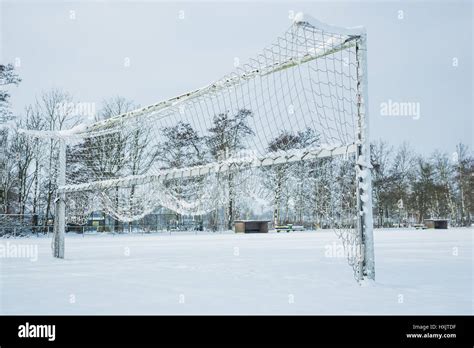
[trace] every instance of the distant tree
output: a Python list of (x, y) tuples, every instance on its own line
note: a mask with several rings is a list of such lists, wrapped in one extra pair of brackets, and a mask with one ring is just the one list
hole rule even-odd
[(433, 209), (436, 198), (435, 169), (431, 162), (426, 160), (423, 157), (419, 156), (417, 162), (417, 177), (413, 184), (412, 195), (411, 200), (418, 217), (418, 223), (422, 223), (424, 219), (434, 217), (435, 210)]
[[(41, 157), (38, 140), (25, 135), (15, 130), (11, 142), (11, 146), (10, 150), (14, 159), (16, 167), (16, 175), (17, 213), (23, 215), (28, 211), (35, 215), (37, 211), (38, 198), (39, 173), (39, 169)], [(24, 118), (16, 119), (16, 129), (38, 130), (42, 128), (43, 122), (41, 116), (32, 109), (31, 106), (26, 108)], [(32, 202), (29, 201), (33, 193)]]
[(17, 159), (18, 155), (15, 151), (15, 147), (14, 143), (16, 134), (15, 132), (9, 132), (6, 130), (0, 131), (0, 136), (2, 144), (0, 151), (0, 195), (1, 201), (0, 205), (2, 208), (1, 213), (7, 214), (16, 212), (16, 206), (14, 205), (17, 199), (18, 184), (17, 177)]
[(457, 200), (460, 214), (459, 221), (460, 225), (465, 226), (469, 226), (473, 223), (474, 207), (474, 197), (473, 193), (474, 189), (474, 157), (465, 144), (459, 143), (456, 147), (455, 161), (454, 166), (454, 179), (458, 192), (458, 198)]
[[(39, 125), (42, 130), (51, 131), (57, 131), (67, 129), (75, 126), (79, 121), (79, 117), (69, 108), (65, 108), (64, 105), (68, 105), (72, 103), (73, 99), (69, 93), (58, 89), (53, 89), (49, 91), (43, 92), (33, 105), (29, 106), (30, 112), (40, 119)], [(52, 206), (57, 187), (56, 181), (57, 175), (57, 170), (58, 140), (54, 139), (49, 140), (42, 142), (41, 148), (43, 167), (42, 165), (43, 173), (40, 173), (42, 178), (41, 189), (44, 193), (45, 219), (44, 223), (46, 224), (48, 219), (52, 217)]]
[(210, 135), (206, 139), (208, 147), (212, 156), (216, 159), (221, 159), (232, 156), (235, 152), (244, 148), (244, 144), (246, 137), (254, 134), (248, 123), (250, 117), (252, 117), (252, 111), (245, 109), (241, 109), (234, 115), (230, 115), (229, 112), (219, 114), (213, 117), (213, 124), (209, 131)]
[(0, 123), (7, 119), (11, 116), (11, 112), (9, 107), (9, 103), (10, 93), (6, 90), (4, 88), (10, 85), (18, 85), (21, 81), (21, 79), (15, 71), (14, 66), (11, 64), (3, 65), (5, 64), (0, 64)]
[[(274, 192), (273, 205), (273, 214), (274, 224), (280, 224), (281, 222), (289, 220), (290, 211), (290, 207), (297, 210), (295, 219), (302, 223), (304, 213), (305, 201), (305, 197), (308, 192), (307, 185), (308, 171), (315, 172), (311, 170), (311, 164), (301, 162), (296, 163), (286, 163), (274, 165), (265, 170), (266, 178), (265, 182), (267, 187)], [(311, 147), (315, 147), (319, 141), (318, 135), (312, 130), (308, 128), (303, 131), (292, 133), (288, 131), (283, 131), (268, 143), (268, 151), (273, 152), (286, 151)], [(282, 214), (282, 209), (285, 214), (284, 218)]]
[(393, 203), (393, 198), (391, 195), (391, 191), (393, 180), (393, 171), (391, 174), (390, 170), (392, 158), (393, 148), (383, 141), (378, 141), (370, 145), (372, 172), (373, 202), (377, 217), (378, 226), (383, 226), (385, 219), (389, 217), (391, 207)]
[[(86, 140), (85, 149), (86, 163), (89, 167), (90, 171), (93, 175), (100, 176), (96, 180), (103, 179), (108, 179), (115, 178), (124, 174), (128, 161), (126, 150), (130, 135), (125, 126), (125, 129), (91, 138)], [(103, 100), (101, 108), (95, 117), (96, 121), (100, 121), (107, 120), (130, 111), (138, 107), (132, 101), (120, 96), (116, 96), (108, 99)]]
[[(112, 179), (132, 175), (140, 174), (148, 169), (157, 155), (153, 152), (147, 157), (146, 153), (150, 139), (150, 130), (146, 128), (131, 128), (125, 125), (121, 128), (117, 126), (117, 131), (87, 138), (77, 146), (71, 156), (71, 164), (77, 164), (75, 173), (70, 171), (70, 175), (88, 181)], [(95, 121), (101, 121), (108, 120), (136, 109), (138, 106), (132, 101), (120, 96), (116, 96), (103, 100), (101, 108), (95, 116)], [(132, 203), (135, 193), (135, 188), (133, 184), (127, 191), (123, 189), (123, 194), (128, 194), (129, 210), (133, 215)], [(115, 209), (119, 210), (119, 188), (115, 187), (113, 194)], [(118, 231), (120, 227), (119, 219), (114, 219), (114, 231)]]
[[(198, 134), (189, 123), (180, 121), (175, 125), (161, 129), (162, 140), (156, 145), (157, 155), (161, 168), (165, 169), (176, 168), (186, 168), (204, 164), (206, 159), (207, 154), (204, 137)], [(174, 195), (178, 198), (184, 200), (195, 199), (199, 199), (200, 192), (199, 188), (203, 181), (203, 177), (192, 177), (185, 179), (175, 179), (167, 180), (163, 183), (168, 189), (172, 190)], [(176, 211), (176, 220), (180, 221), (181, 217), (180, 213)]]
[(406, 215), (411, 204), (409, 199), (411, 191), (411, 185), (415, 177), (415, 173), (416, 159), (414, 154), (408, 143), (404, 142), (396, 150), (393, 159), (393, 163), (390, 165), (389, 174), (388, 174), (391, 179), (391, 187), (387, 187), (387, 191), (392, 198), (390, 200), (392, 212), (394, 213), (398, 211), (398, 223), (400, 224), (409, 217)]
[[(245, 109), (240, 109), (233, 115), (228, 112), (222, 113), (214, 116), (212, 127), (208, 130), (209, 134), (206, 138), (206, 142), (210, 153), (214, 160), (225, 160), (235, 155), (240, 150), (244, 149), (244, 145), (247, 137), (255, 134), (249, 125), (249, 118), (253, 116), (252, 111)], [(236, 195), (234, 181), (234, 175), (231, 170), (225, 173), (226, 176), (228, 195), (226, 214), (226, 224), (228, 229), (232, 229), (232, 224), (234, 220)], [(219, 213), (218, 212), (217, 206), (215, 214)], [(214, 225), (217, 223), (214, 220)]]
[(435, 151), (432, 155), (430, 159), (433, 164), (435, 173), (435, 188), (434, 195), (435, 193), (434, 209), (436, 217), (441, 218), (449, 218), (453, 224), (456, 222), (456, 210), (454, 186), (455, 182), (454, 180), (455, 168), (451, 160), (446, 153), (443, 153), (439, 151)]
[(164, 139), (158, 146), (158, 152), (159, 158), (164, 164), (164, 168), (180, 168), (193, 166), (203, 164), (206, 154), (205, 143), (205, 139), (196, 132), (189, 123), (187, 123), (180, 121), (175, 126), (162, 128), (162, 134)]
[(10, 146), (9, 139), (13, 139), (8, 135), (8, 129), (4, 127), (5, 122), (9, 121), (12, 116), (9, 103), (10, 93), (5, 88), (12, 85), (18, 85), (21, 81), (12, 64), (0, 64), (0, 211), (8, 214), (8, 209), (13, 188), (14, 183), (12, 169), (12, 159), (9, 155), (8, 149)]

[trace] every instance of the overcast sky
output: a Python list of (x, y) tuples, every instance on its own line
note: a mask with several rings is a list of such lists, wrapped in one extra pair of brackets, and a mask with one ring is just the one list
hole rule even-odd
[[(459, 140), (472, 146), (473, 124), (473, 69), (473, 7), (471, 1), (435, 2), (322, 2), (318, 1), (292, 2), (162, 2), (111, 2), (107, 1), (51, 2), (31, 1), (25, 2), (1, 1), (1, 63), (21, 62), (18, 72), (23, 80), (20, 85), (12, 90), (12, 108), (18, 114), (43, 91), (53, 88), (60, 88), (72, 93), (77, 101), (101, 104), (102, 99), (116, 95), (125, 96), (142, 105), (150, 104), (208, 84), (233, 70), (234, 57), (239, 57), (241, 61), (254, 56), (290, 26), (289, 11), (303, 11), (324, 22), (346, 27), (364, 25), (368, 32), (369, 91), (371, 134), (373, 140), (381, 138), (395, 145), (408, 140), (418, 152), (427, 153), (437, 148), (452, 153)], [(381, 115), (381, 102), (420, 102), (420, 117)], [(124, 60), (128, 58), (131, 66), (125, 68)]]

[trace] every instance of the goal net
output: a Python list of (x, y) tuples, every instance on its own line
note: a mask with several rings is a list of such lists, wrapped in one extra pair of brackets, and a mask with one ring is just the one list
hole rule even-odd
[[(81, 223), (93, 212), (101, 211), (120, 222), (133, 222), (163, 208), (182, 216), (190, 216), (201, 221), (204, 230), (232, 229), (233, 221), (268, 216), (275, 226), (290, 224), (301, 225), (314, 229), (331, 228), (340, 236), (347, 257), (357, 279), (374, 278), (369, 163), (367, 139), (366, 40), (363, 29), (349, 30), (331, 27), (298, 15), (291, 27), (254, 58), (241, 64), (236, 60), (235, 71), (207, 86), (149, 106), (78, 128), (62, 136), (59, 157), (59, 179), (55, 255), (63, 257), (62, 235), (66, 222)], [(60, 216), (65, 209), (65, 220)]]

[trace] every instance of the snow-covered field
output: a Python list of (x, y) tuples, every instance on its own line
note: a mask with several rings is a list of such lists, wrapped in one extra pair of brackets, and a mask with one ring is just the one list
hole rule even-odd
[[(473, 314), (473, 229), (452, 229), (446, 230), (375, 230), (376, 270), (376, 282), (374, 286), (359, 286), (354, 280), (351, 269), (344, 258), (327, 257), (327, 248), (338, 243), (337, 237), (330, 231), (257, 234), (201, 234), (99, 235), (66, 235), (66, 257), (63, 261), (51, 257), (50, 238), (0, 239), (3, 250), (0, 266), (0, 313), (5, 314)], [(29, 247), (29, 258), (12, 257), (12, 251), (20, 246)]]

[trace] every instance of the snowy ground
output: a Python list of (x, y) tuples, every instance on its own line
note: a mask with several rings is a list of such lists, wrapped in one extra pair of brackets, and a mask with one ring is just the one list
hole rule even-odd
[[(240, 235), (232, 234), (166, 234), (111, 236), (66, 235), (66, 260), (52, 259), (49, 238), (7, 239), (0, 240), (4, 252), (9, 247), (10, 253), (0, 258), (0, 313), (5, 314), (473, 314), (473, 229), (452, 229), (446, 230), (375, 230), (377, 282), (371, 287), (360, 287), (353, 279), (352, 272), (344, 258), (327, 257), (325, 247), (339, 241), (331, 231), (318, 231)], [(31, 246), (29, 258), (12, 257), (12, 245)]]

